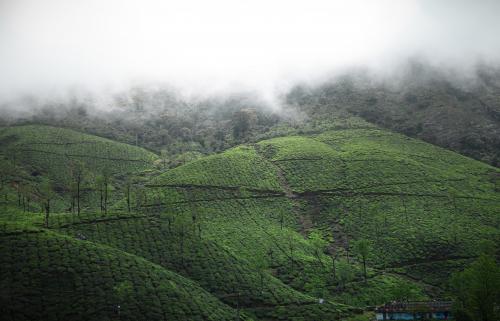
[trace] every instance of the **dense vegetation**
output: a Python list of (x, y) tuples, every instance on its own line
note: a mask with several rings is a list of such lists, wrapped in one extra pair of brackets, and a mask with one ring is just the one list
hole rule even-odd
[(0, 311), (3, 320), (107, 320), (111, 319), (130, 320), (164, 320), (168, 319), (183, 320), (233, 320), (236, 313), (194, 283), (178, 275), (141, 258), (118, 250), (95, 243), (81, 241), (45, 230), (33, 228), (27, 230), (23, 227), (12, 224), (3, 224), (1, 234), (0, 284), (2, 288)]
[(468, 72), (438, 68), (415, 58), (393, 72), (378, 73), (368, 70), (351, 70), (320, 83), (299, 84), (283, 93), (272, 102), (262, 99), (256, 92), (242, 92), (236, 94), (186, 97), (172, 88), (164, 86), (138, 86), (104, 96), (80, 93), (48, 99), (37, 97), (25, 97), (0, 106), (5, 112), (0, 115), (0, 125), (42, 124), (73, 129), (145, 148), (162, 155), (165, 167), (174, 167), (205, 155), (219, 152), (246, 142), (253, 142), (266, 138), (288, 135), (292, 132), (322, 131), (327, 119), (326, 126), (348, 128), (354, 124), (365, 127), (373, 124), (414, 137), (483, 161), (498, 167), (500, 160), (500, 72), (498, 67), (480, 64)]
[(221, 320), (237, 318), (259, 320), (327, 320), (347, 318), (367, 307), (393, 300), (437, 298), (450, 296), (449, 276), (475, 261), (487, 243), (492, 260), (499, 254), (500, 228), (500, 171), (496, 168), (412, 138), (382, 130), (358, 118), (345, 116), (308, 122), (296, 127), (276, 125), (266, 133), (256, 134), (247, 143), (210, 156), (198, 156), (184, 165), (166, 166), (164, 160), (169, 154), (157, 155), (141, 148), (65, 129), (38, 125), (5, 127), (0, 130), (2, 187), (0, 198), (1, 277), (0, 312), (8, 319), (128, 319)]
[(452, 294), (455, 299), (454, 304), (454, 313), (457, 320), (462, 321), (470, 321), (475, 320), (479, 321), (500, 320), (500, 266), (495, 262), (494, 253), (483, 252), (476, 261), (471, 264), (463, 271), (455, 273), (450, 280)]
[(318, 86), (298, 85), (287, 94), (287, 102), (312, 118), (321, 118), (329, 115), (333, 112), (343, 111), (360, 117), (379, 126), (411, 136), (489, 163), (498, 167), (500, 163), (500, 69), (486, 65), (478, 65), (476, 70), (465, 73), (463, 71), (449, 70), (431, 66), (419, 60), (414, 60), (399, 69), (395, 74), (388, 76), (372, 75), (368, 72), (357, 70), (335, 78)]

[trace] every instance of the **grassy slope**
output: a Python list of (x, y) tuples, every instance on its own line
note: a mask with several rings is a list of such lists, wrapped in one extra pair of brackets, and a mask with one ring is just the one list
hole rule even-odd
[(72, 130), (47, 126), (34, 125), (0, 128), (0, 139), (3, 143), (1, 150), (3, 154), (7, 154), (10, 158), (23, 165), (27, 165), (44, 173), (58, 181), (65, 181), (69, 176), (69, 168), (65, 165), (68, 160), (77, 159), (83, 162), (87, 170), (94, 173), (101, 172), (107, 165), (112, 173), (126, 174), (143, 170), (149, 168), (152, 162), (157, 159), (156, 155), (141, 148), (78, 132)]
[(122, 215), (112, 218), (101, 218), (97, 221), (91, 217), (75, 220), (70, 217), (60, 218), (56, 227), (61, 232), (74, 236), (83, 235), (89, 240), (109, 245), (145, 258), (150, 261), (177, 272), (198, 282), (201, 286), (232, 307), (240, 307), (259, 318), (274, 319), (279, 317), (289, 319), (302, 317), (306, 319), (317, 318), (321, 319), (335, 317), (342, 308), (332, 304), (318, 305), (316, 299), (294, 290), (272, 276), (264, 269), (260, 270), (228, 247), (205, 236), (205, 226), (200, 232), (191, 221), (191, 216), (161, 214), (161, 215), (150, 214), (146, 215), (132, 215), (128, 217)]
[[(153, 183), (174, 181), (177, 186), (151, 187), (151, 194), (158, 201), (150, 203), (150, 209), (166, 208), (180, 214), (196, 216), (205, 236), (229, 247), (240, 256), (258, 265), (263, 261), (276, 276), (297, 289), (319, 295), (329, 294), (351, 304), (371, 304), (387, 300), (387, 283), (403, 279), (412, 281), (420, 290), (432, 288), (431, 294), (440, 291), (432, 286), (442, 286), (449, 273), (476, 254), (479, 242), (484, 239), (498, 241), (498, 169), (456, 154), (404, 136), (376, 129), (349, 129), (326, 132), (318, 135), (285, 137), (266, 140), (242, 150), (255, 158), (253, 148), (262, 160), (249, 172), (244, 165), (237, 169), (245, 171), (234, 178), (234, 149), (175, 169), (155, 179)], [(329, 285), (328, 279), (332, 272), (328, 258), (323, 256), (320, 264), (314, 256), (312, 246), (299, 232), (306, 236), (311, 230), (320, 230), (341, 258), (352, 251), (354, 240), (368, 238), (372, 245), (369, 267), (370, 283), (362, 288), (353, 283), (358, 292), (367, 292), (366, 296), (358, 293), (357, 297), (339, 292), (335, 282)], [(259, 188), (266, 184), (258, 179), (270, 171), (276, 175), (272, 186), (279, 185), (278, 193), (248, 192), (248, 187)], [(193, 180), (182, 181), (188, 171), (190, 177), (197, 176), (196, 186), (188, 186)], [(354, 269), (359, 278), (359, 261), (355, 257)], [(317, 291), (317, 283), (323, 283), (325, 288)], [(314, 283), (319, 274), (322, 281)], [(297, 261), (294, 267), (291, 261)]]
[[(203, 158), (166, 172), (146, 185), (140, 210), (130, 213), (118, 213), (105, 217), (89, 212), (79, 218), (66, 214), (55, 214), (51, 219), (51, 229), (70, 236), (83, 235), (91, 242), (118, 248), (190, 278), (231, 306), (242, 306), (246, 312), (264, 319), (327, 319), (336, 317), (340, 307), (332, 304), (313, 304), (316, 296), (361, 306), (389, 301), (391, 290), (401, 282), (411, 282), (418, 296), (437, 291), (432, 285), (441, 286), (449, 273), (475, 255), (480, 239), (498, 240), (498, 170), (454, 153), (399, 135), (375, 129), (347, 129), (306, 136), (282, 137), (232, 149), (220, 154)], [(316, 255), (313, 244), (306, 237), (312, 230), (321, 231), (339, 257), (345, 257), (349, 250), (354, 278), (343, 288), (332, 277), (331, 259), (324, 254)], [(359, 259), (353, 255), (353, 240), (368, 238), (373, 247), (368, 263), (369, 281), (362, 283)], [(3, 218), (19, 220), (28, 227), (39, 226), (42, 218), (36, 215), (5, 211)], [(240, 293), (240, 303), (233, 293)], [(123, 208), (123, 200), (116, 208)]]
[[(480, 240), (487, 239), (498, 243), (499, 233), (498, 209), (500, 204), (498, 189), (498, 169), (422, 142), (399, 135), (373, 129), (348, 130), (328, 132), (307, 138), (301, 137), (291, 137), (279, 138), (259, 143), (261, 149), (282, 171), (291, 189), (301, 201), (304, 215), (310, 219), (312, 224), (334, 239), (333, 244), (341, 254), (352, 248), (353, 240), (364, 238), (371, 240), (373, 248), (370, 265), (379, 270), (406, 275), (414, 279), (435, 285), (442, 285), (451, 271), (462, 265), (464, 261), (476, 255)], [(314, 152), (305, 152), (304, 146), (317, 146)]]
[[(96, 177), (108, 171), (111, 177), (110, 184), (110, 197), (114, 199), (123, 195), (120, 191), (123, 182), (128, 176), (152, 169), (154, 162), (158, 159), (156, 155), (141, 148), (82, 133), (67, 129), (36, 125), (21, 126), (0, 128), (0, 170), (9, 174), (11, 181), (16, 181), (22, 186), (38, 186), (43, 178), (48, 178), (53, 182), (54, 188), (59, 194), (55, 199), (53, 206), (57, 211), (70, 207), (69, 192), (73, 181), (72, 174), (72, 167), (78, 161), (83, 165), (82, 200), (82, 207), (93, 210), (98, 204), (95, 188)], [(11, 189), (11, 193), (16, 194)], [(9, 192), (4, 190), (4, 194)]]
[[(223, 243), (199, 237), (200, 230), (203, 234), (205, 229), (193, 231), (191, 223), (182, 221), (182, 217), (191, 220), (191, 213), (180, 217), (178, 213), (187, 212), (181, 200), (193, 197), (214, 197), (214, 193), (204, 185), (240, 186), (243, 181), (253, 178), (257, 185), (248, 185), (247, 195), (258, 194), (279, 193), (280, 186), (276, 179), (276, 173), (267, 169), (261, 173), (259, 166), (264, 160), (251, 148), (243, 147), (233, 149), (229, 158), (233, 166), (223, 166), (227, 171), (218, 177), (216, 173), (221, 164), (212, 164), (213, 174), (191, 179), (188, 173), (199, 173), (200, 168), (206, 169), (210, 167), (210, 162), (201, 161), (202, 166), (193, 171), (189, 165), (178, 169), (187, 180), (182, 183), (194, 187), (184, 188), (169, 187), (151, 188), (163, 197), (170, 196), (163, 201), (181, 201), (177, 209), (168, 206), (167, 214), (157, 212), (156, 206), (148, 209), (147, 213), (157, 215), (144, 217), (144, 213), (111, 213), (104, 217), (91, 211), (86, 211), (79, 217), (71, 214), (53, 213), (50, 218), (50, 229), (74, 237), (83, 235), (95, 245), (105, 244), (132, 254), (189, 277), (233, 307), (240, 306), (250, 313), (266, 319), (286, 318), (291, 319), (326, 319), (339, 315), (340, 307), (331, 303), (319, 305), (315, 298), (298, 292), (287, 286), (264, 270), (260, 270), (230, 249)], [(43, 216), (30, 212), (24, 213), (7, 206), (2, 213), (2, 221), (14, 221), (28, 229), (43, 226)], [(37, 127), (29, 126), (20, 134), (16, 134), (17, 145), (11, 145), (9, 150), (17, 150), (17, 155), (22, 155), (22, 169), (38, 166), (42, 169), (50, 164), (38, 163), (40, 160), (22, 152), (23, 141), (30, 141), (28, 134), (41, 129)], [(49, 128), (49, 133), (39, 134), (44, 139), (34, 140), (42, 146), (54, 147), (50, 142), (59, 141), (61, 136), (55, 128)], [(68, 165), (67, 159), (58, 158), (49, 165), (55, 172)], [(240, 193), (233, 188), (222, 188), (220, 195), (223, 199), (229, 193)], [(146, 201), (155, 201), (158, 197), (149, 193), (144, 196)], [(89, 172), (98, 172), (100, 167), (91, 167), (87, 164)], [(81, 137), (75, 134), (74, 141), (82, 141), (86, 135)], [(13, 127), (6, 136), (13, 137), (12, 131), (21, 129)], [(165, 193), (164, 189), (177, 190), (177, 193)], [(124, 209), (123, 201), (113, 208)], [(88, 136), (85, 141), (97, 140), (101, 139)], [(134, 192), (132, 196), (134, 205), (138, 197)], [(231, 177), (226, 181), (216, 181), (225, 177)], [(49, 176), (51, 171), (46, 171), (42, 176)], [(140, 169), (128, 168), (132, 172)], [(217, 162), (217, 155), (211, 159)], [(25, 176), (31, 176), (28, 170)], [(104, 296), (113, 296), (107, 292)], [(113, 157), (112, 162), (120, 157)], [(41, 132), (48, 128), (42, 127)], [(193, 188), (199, 189), (192, 193)], [(207, 183), (202, 180), (212, 180)]]
[(0, 283), (2, 287), (0, 299), (0, 312), (3, 320), (107, 320), (111, 319), (130, 320), (146, 319), (151, 320), (233, 320), (235, 312), (191, 281), (141, 258), (112, 248), (66, 236), (43, 229), (23, 227), (17, 224), (3, 222), (1, 228)]
[(162, 185), (184, 185), (207, 186), (242, 187), (251, 189), (270, 190), (280, 190), (280, 186), (277, 180), (275, 171), (266, 165), (265, 161), (253, 148), (246, 146), (239, 146), (231, 149), (221, 154), (212, 155), (187, 164), (173, 171), (169, 171), (153, 180), (151, 184)]

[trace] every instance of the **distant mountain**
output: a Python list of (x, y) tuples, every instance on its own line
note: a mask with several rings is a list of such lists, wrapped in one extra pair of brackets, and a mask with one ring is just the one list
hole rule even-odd
[(304, 85), (294, 87), (287, 96), (288, 103), (306, 112), (313, 117), (320, 118), (327, 114), (341, 110), (349, 112), (379, 126), (408, 135), (500, 167), (500, 69), (485, 65), (480, 65), (472, 72), (446, 71), (414, 60), (389, 76), (371, 75), (366, 70), (347, 73), (321, 85), (313, 87)]

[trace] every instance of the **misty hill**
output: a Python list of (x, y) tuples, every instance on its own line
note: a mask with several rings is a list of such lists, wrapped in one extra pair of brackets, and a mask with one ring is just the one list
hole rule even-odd
[(360, 69), (348, 70), (335, 76), (330, 80), (297, 85), (278, 94), (273, 102), (263, 99), (258, 92), (244, 92), (227, 94), (186, 97), (174, 89), (166, 86), (138, 86), (104, 97), (88, 93), (80, 95), (71, 95), (45, 100), (35, 97), (26, 97), (1, 105), (5, 111), (0, 117), (0, 122), (6, 125), (21, 124), (43, 124), (74, 129), (149, 149), (157, 152), (166, 151), (170, 167), (247, 142), (253, 142), (268, 137), (288, 135), (292, 131), (310, 129), (312, 123), (325, 120), (352, 119), (356, 116), (367, 122), (420, 139), (482, 161), (498, 166), (500, 143), (500, 73), (497, 67), (484, 64), (468, 71), (444, 69), (416, 59), (402, 65), (395, 71), (383, 73)]
[[(237, 313), (256, 320), (327, 320), (346, 317), (356, 311), (348, 306), (363, 307), (401, 298), (424, 299), (446, 295), (448, 276), (476, 257), (484, 242), (498, 244), (499, 169), (418, 140), (377, 128), (356, 118), (343, 118), (331, 123), (326, 121), (281, 132), (279, 137), (241, 145), (213, 155), (202, 157), (171, 169), (164, 166), (157, 156), (143, 149), (68, 130), (41, 126), (8, 127), (2, 129), (4, 157), (0, 163), (4, 169), (0, 221), (3, 252), (1, 271), (4, 295), (0, 296), (6, 315), (13, 319), (34, 319), (33, 315), (24, 314), (28, 305), (37, 307), (31, 311), (46, 311), (49, 305), (54, 307), (44, 318), (74, 319), (68, 302), (85, 302), (80, 315), (117, 316), (116, 305), (122, 306), (121, 317), (133, 319), (142, 313), (152, 320), (166, 318), (189, 320), (234, 318)], [(82, 214), (70, 212), (71, 192), (64, 188), (55, 188), (53, 197), (59, 205), (52, 210), (45, 228), (45, 217), (39, 210), (44, 204), (46, 196), (39, 186), (45, 178), (55, 180), (54, 186), (71, 186), (75, 176), (57, 174), (70, 167), (75, 156), (84, 163), (87, 193), (82, 198)], [(106, 167), (101, 161), (113, 168), (108, 211), (99, 210), (99, 185), (94, 183)], [(73, 147), (67, 142), (95, 142), (111, 154), (105, 159), (87, 161), (82, 155), (99, 156), (84, 144)], [(25, 151), (25, 142), (37, 142), (43, 152)], [(361, 243), (367, 244), (366, 272), (359, 247)], [(44, 152), (63, 154), (46, 161)], [(60, 298), (68, 287), (74, 293), (72, 297)], [(142, 159), (141, 166), (123, 159)], [(54, 271), (62, 275), (65, 281), (56, 280)], [(22, 206), (29, 196), (33, 205)], [(59, 148), (56, 142), (64, 142), (66, 149)], [(34, 186), (30, 189), (15, 189), (19, 186)]]
[(391, 130), (405, 134), (486, 162), (498, 167), (500, 162), (500, 69), (486, 65), (479, 65), (476, 70), (467, 72), (444, 70), (414, 60), (390, 76), (372, 75), (368, 72), (358, 71), (347, 73), (319, 86), (297, 86), (288, 93), (287, 101), (314, 118), (320, 118), (339, 111), (345, 111), (361, 117), (365, 120)]

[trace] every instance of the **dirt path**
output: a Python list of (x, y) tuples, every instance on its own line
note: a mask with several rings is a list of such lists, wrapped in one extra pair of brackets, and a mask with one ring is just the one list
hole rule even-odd
[(300, 233), (305, 237), (307, 237), (309, 231), (313, 225), (311, 215), (308, 211), (300, 211), (300, 205), (298, 195), (294, 192), (289, 183), (287, 179), (284, 171), (277, 163), (270, 160), (261, 150), (259, 145), (255, 144), (253, 146), (255, 150), (260, 156), (268, 161), (275, 168), (277, 175), (278, 180), (282, 189), (284, 192), (285, 196), (289, 199), (292, 204), (292, 210), (300, 226)]

